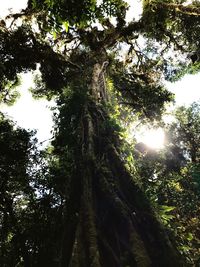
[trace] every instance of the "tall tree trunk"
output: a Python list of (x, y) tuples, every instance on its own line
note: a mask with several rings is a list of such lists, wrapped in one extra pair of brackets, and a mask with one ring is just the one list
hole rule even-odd
[(145, 196), (134, 182), (130, 174), (126, 168), (120, 154), (119, 143), (119, 139), (115, 131), (109, 123), (109, 117), (102, 103), (106, 101), (104, 94), (102, 94), (101, 81), (103, 73), (103, 64), (95, 63), (93, 71), (93, 75), (88, 98), (85, 102), (82, 114), (79, 121), (80, 127), (78, 127), (81, 138), (77, 139), (76, 163), (76, 167), (72, 176), (70, 187), (70, 196), (66, 204), (66, 210), (64, 224), (65, 231), (63, 235), (61, 262), (61, 267), (123, 267), (128, 266), (147, 267), (184, 266), (181, 262), (178, 254), (176, 250), (172, 245), (163, 228), (157, 220)]

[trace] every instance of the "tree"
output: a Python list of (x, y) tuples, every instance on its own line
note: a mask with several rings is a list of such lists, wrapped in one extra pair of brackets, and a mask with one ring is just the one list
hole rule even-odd
[[(29, 133), (22, 129), (14, 129), (14, 125), (0, 113), (0, 130), (1, 134), (0, 143), (1, 154), (0, 159), (0, 175), (1, 179), (0, 186), (1, 190), (0, 205), (0, 223), (1, 227), (0, 232), (0, 244), (1, 248), (0, 253), (1, 262), (2, 266), (16, 266), (20, 256), (27, 260), (28, 250), (25, 240), (23, 225), (20, 224), (20, 217), (23, 216), (23, 206), (27, 205), (33, 196), (33, 191), (30, 185), (30, 180), (27, 171), (29, 163), (29, 151), (32, 146), (30, 140), (32, 133)], [(13, 251), (17, 251), (16, 255), (12, 255)]]
[(169, 133), (169, 138), (172, 142), (177, 144), (178, 145), (176, 146), (181, 148), (185, 157), (190, 159), (192, 163), (198, 163), (199, 161), (199, 151), (200, 133), (199, 129), (200, 121), (200, 108), (199, 103), (195, 102), (191, 105), (191, 106), (187, 108), (183, 106), (178, 108), (176, 111), (175, 116), (175, 121), (171, 126), (170, 124)]
[[(191, 5), (183, 5), (185, 1), (178, 3), (167, 1), (144, 1), (144, 10), (140, 21), (126, 22), (127, 2), (120, 0), (106, 0), (101, 3), (91, 0), (74, 1), (34, 0), (28, 2), (28, 7), (20, 13), (8, 16), (11, 21), (10, 27), (6, 27), (5, 23), (1, 23), (0, 36), (1, 63), (0, 74), (1, 94), (4, 101), (12, 100), (12, 87), (18, 80), (18, 73), (39, 67), (41, 75), (36, 77), (37, 86), (33, 93), (38, 96), (56, 97), (60, 114), (55, 118), (56, 124), (52, 155), (52, 170), (59, 180), (54, 177), (52, 189), (62, 197), (62, 215), (60, 221), (62, 242), (56, 243), (57, 256), (48, 264), (59, 266), (183, 266), (180, 255), (167, 236), (165, 230), (158, 221), (146, 197), (135, 183), (130, 173), (125, 166), (120, 129), (115, 119), (116, 103), (121, 106), (129, 106), (132, 113), (137, 113), (140, 118), (153, 119), (160, 116), (165, 103), (172, 100), (172, 95), (164, 89), (161, 80), (164, 74), (166, 78), (171, 79), (187, 67), (193, 67), (187, 54), (198, 49), (197, 41), (199, 34), (199, 8), (196, 2)], [(180, 57), (175, 60), (166, 53), (173, 49), (185, 54), (184, 63)], [(137, 43), (141, 35), (147, 43), (142, 47)], [(122, 50), (118, 50), (120, 45), (126, 50), (124, 61)], [(35, 249), (35, 258), (39, 247), (29, 249), (29, 255)], [(29, 266), (27, 258), (23, 256), (24, 265)], [(21, 20), (22, 26), (18, 27), (15, 22)], [(44, 263), (38, 258), (37, 266)], [(111, 17), (117, 21), (112, 24)], [(49, 210), (54, 208), (55, 204)]]
[[(46, 151), (41, 152), (36, 150), (36, 140), (33, 132), (28, 132), (23, 129), (17, 127), (1, 113), (0, 122), (0, 131), (1, 135), (0, 142), (0, 148), (1, 152), (0, 159), (0, 186), (1, 190), (0, 203), (0, 257), (2, 266), (39, 266), (47, 264), (51, 266), (56, 253), (56, 245), (60, 236), (60, 230), (58, 222), (61, 217), (61, 200), (56, 190), (52, 191), (51, 177), (47, 170), (46, 162), (46, 157), (50, 154)], [(54, 185), (56, 189), (56, 182)]]
[(160, 151), (155, 151), (150, 149), (143, 144), (136, 144), (136, 148), (138, 152), (135, 157), (136, 161), (136, 167), (140, 183), (146, 194), (154, 206), (162, 221), (169, 227), (176, 237), (177, 245), (181, 253), (185, 255), (188, 266), (197, 266), (199, 261), (199, 212), (200, 197), (199, 192), (199, 125), (199, 103), (194, 103), (187, 107), (183, 106), (177, 108), (174, 112), (174, 121), (165, 126), (166, 137), (166, 147)]

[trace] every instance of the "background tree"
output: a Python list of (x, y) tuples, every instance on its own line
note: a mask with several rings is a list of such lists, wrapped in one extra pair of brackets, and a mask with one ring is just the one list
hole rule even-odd
[(1, 154), (0, 159), (1, 194), (0, 201), (0, 225), (1, 223), (0, 238), (1, 247), (0, 254), (1, 262), (2, 266), (16, 266), (20, 258), (20, 256), (26, 259), (28, 256), (28, 248), (26, 243), (26, 239), (24, 231), (24, 226), (21, 222), (21, 217), (26, 216), (24, 213), (24, 209), (33, 197), (33, 191), (30, 185), (31, 181), (27, 172), (29, 164), (30, 152), (29, 152), (32, 146), (30, 139), (32, 134), (27, 132), (21, 128), (15, 129), (13, 124), (1, 114), (0, 125), (1, 136), (0, 143)]
[[(58, 257), (57, 244), (60, 243), (61, 235), (61, 217), (63, 205), (62, 196), (57, 189), (57, 182), (52, 183), (56, 169), (51, 167), (53, 160), (48, 151), (39, 152), (36, 148), (36, 140), (33, 132), (28, 132), (23, 129), (17, 127), (1, 113), (0, 128), (1, 135), (0, 142), (1, 155), (0, 158), (0, 184), (1, 188), (0, 207), (0, 254), (1, 264), (3, 267), (12, 266), (40, 266), (48, 264), (53, 267), (58, 261)], [(49, 163), (47, 168), (47, 157)]]
[(193, 163), (198, 163), (199, 161), (199, 154), (200, 128), (199, 130), (200, 120), (200, 109), (199, 104), (198, 102), (194, 102), (191, 106), (187, 108), (183, 106), (183, 107), (178, 108), (175, 113), (175, 119), (176, 119), (174, 123), (170, 125), (169, 132), (169, 141), (173, 142), (174, 144), (176, 143), (178, 147), (182, 150), (185, 157)]
[(199, 205), (200, 201), (199, 194), (199, 160), (198, 156), (199, 150), (199, 103), (194, 103), (187, 107), (182, 106), (176, 109), (174, 113), (174, 121), (164, 127), (167, 137), (165, 150), (157, 151), (153, 150), (142, 144), (138, 144), (134, 147), (140, 152), (136, 154), (136, 167), (141, 185), (157, 211), (162, 220), (176, 236), (176, 241), (180, 251), (186, 257), (188, 266), (197, 266), (199, 262)]

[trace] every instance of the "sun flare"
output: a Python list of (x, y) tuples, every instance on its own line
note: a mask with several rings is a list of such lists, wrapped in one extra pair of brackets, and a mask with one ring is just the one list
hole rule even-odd
[(141, 141), (151, 148), (156, 149), (158, 149), (163, 148), (164, 144), (165, 137), (164, 132), (161, 128), (157, 129), (150, 129), (152, 130), (146, 129), (148, 130), (144, 131), (141, 137)]

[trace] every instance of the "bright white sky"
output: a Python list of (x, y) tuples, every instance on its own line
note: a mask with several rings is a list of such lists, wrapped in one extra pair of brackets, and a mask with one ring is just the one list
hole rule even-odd
[[(25, 8), (27, 4), (28, 0), (1, 0), (0, 7), (0, 17), (5, 17), (7, 15), (12, 12), (13, 13), (19, 12), (20, 10)], [(12, 9), (11, 12), (8, 10)]]
[(42, 99), (36, 100), (33, 99), (31, 93), (27, 90), (33, 86), (32, 73), (22, 74), (22, 84), (19, 91), (21, 96), (12, 107), (8, 107), (5, 105), (0, 106), (1, 111), (6, 112), (10, 117), (14, 119), (20, 127), (28, 129), (37, 129), (37, 137), (40, 142), (51, 138), (51, 132), (53, 125), (52, 116), (51, 118), (52, 113), (49, 107), (53, 107), (55, 104), (46, 100)]
[[(53, 124), (51, 116), (52, 113), (47, 106), (52, 106), (53, 104), (48, 102), (45, 100), (33, 100), (30, 93), (26, 90), (33, 86), (31, 74), (26, 74), (22, 85), (20, 89), (21, 97), (14, 106), (10, 107), (0, 106), (1, 111), (5, 112), (15, 120), (19, 126), (28, 129), (34, 129), (38, 130), (37, 136), (40, 142), (52, 137), (51, 136), (50, 131), (51, 131)], [(200, 73), (195, 75), (187, 75), (179, 81), (175, 83), (167, 83), (167, 88), (171, 91), (176, 94), (176, 103), (179, 105), (185, 104), (189, 104), (200, 99)], [(3, 17), (10, 13), (8, 9), (12, 8), (12, 12), (18, 12), (22, 9), (26, 7), (27, 0), (5, 0), (7, 1), (2, 1), (1, 5), (0, 16)], [(161, 140), (165, 139), (162, 133), (158, 134), (154, 132), (148, 133), (148, 134), (141, 136), (142, 141), (146, 143), (147, 145), (156, 147), (158, 144), (159, 135)], [(130, 20), (133, 16), (134, 11), (135, 13), (134, 17), (138, 19), (141, 12), (140, 0), (134, 0), (135, 7), (134, 5), (129, 9), (128, 20)], [(133, 0), (128, 0), (130, 4)]]
[(178, 105), (188, 105), (195, 101), (196, 101), (200, 100), (200, 73), (193, 75), (186, 75), (180, 80), (174, 83), (167, 82), (166, 85), (167, 88), (175, 94), (175, 98), (177, 106)]

